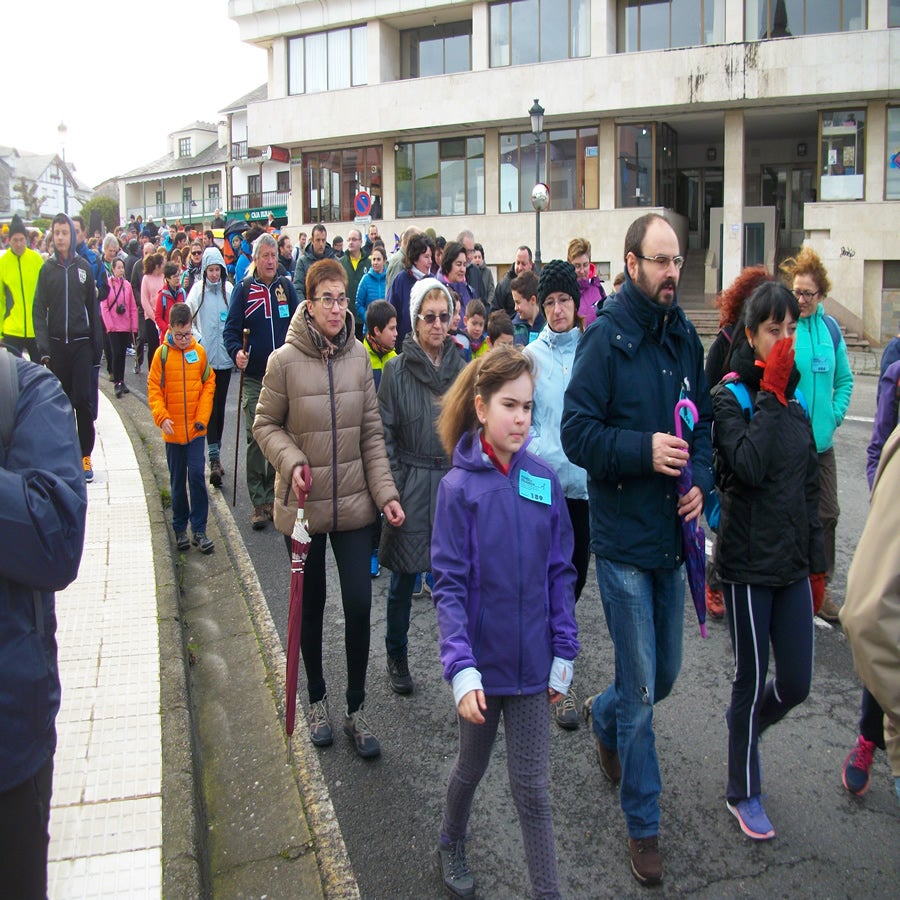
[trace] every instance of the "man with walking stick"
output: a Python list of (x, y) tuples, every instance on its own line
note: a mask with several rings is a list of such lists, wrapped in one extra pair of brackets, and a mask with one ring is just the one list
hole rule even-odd
[[(241, 373), (240, 414), (244, 420), (246, 439), (246, 474), (248, 491), (252, 507), (251, 524), (256, 531), (262, 529), (272, 520), (274, 497), (274, 472), (253, 437), (252, 430), (258, 400), (269, 355), (283, 344), (291, 318), (298, 305), (298, 298), (289, 278), (277, 275), (278, 249), (276, 239), (266, 232), (253, 243), (251, 272), (236, 285), (232, 295), (224, 331), (225, 347)], [(249, 331), (248, 339), (244, 337), (244, 329)]]

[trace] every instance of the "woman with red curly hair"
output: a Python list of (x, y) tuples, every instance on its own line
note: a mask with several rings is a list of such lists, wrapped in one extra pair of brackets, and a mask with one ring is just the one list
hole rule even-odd
[[(757, 287), (767, 281), (775, 281), (772, 275), (763, 265), (744, 268), (731, 285), (719, 294), (716, 303), (720, 311), (719, 331), (707, 354), (705, 372), (708, 387), (712, 389), (731, 369), (732, 342), (736, 336), (734, 332), (741, 320), (745, 302)], [(716, 545), (714, 541), (712, 553), (706, 567), (706, 604), (708, 614), (715, 619), (722, 619), (725, 614), (724, 600), (721, 582), (716, 571)]]
[[(819, 517), (824, 530), (827, 566), (826, 580), (830, 581), (834, 571), (836, 530), (840, 511), (838, 503), (836, 462), (833, 446), (834, 434), (847, 413), (854, 383), (846, 347), (837, 322), (825, 313), (821, 302), (830, 292), (831, 284), (821, 259), (811, 247), (805, 245), (797, 255), (784, 261), (780, 268), (787, 285), (798, 300), (800, 312), (796, 333), (796, 365), (801, 375), (800, 389), (807, 400), (819, 461)], [(828, 591), (817, 614), (828, 622), (838, 622), (838, 607)]]

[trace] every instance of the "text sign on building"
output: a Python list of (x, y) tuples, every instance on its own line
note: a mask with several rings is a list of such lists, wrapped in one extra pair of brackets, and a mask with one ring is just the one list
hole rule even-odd
[(290, 151), (286, 148), (270, 145), (261, 153), (262, 159), (285, 163), (290, 163)]

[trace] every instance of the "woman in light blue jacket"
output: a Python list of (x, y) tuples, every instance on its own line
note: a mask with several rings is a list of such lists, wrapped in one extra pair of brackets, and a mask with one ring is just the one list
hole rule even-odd
[[(559, 477), (572, 523), (574, 538), (572, 562), (576, 570), (575, 602), (579, 597), (586, 582), (590, 553), (590, 531), (586, 471), (570, 462), (562, 448), (560, 430), (564, 394), (570, 378), (576, 350), (584, 325), (577, 313), (580, 290), (574, 267), (568, 261), (554, 260), (542, 267), (537, 296), (547, 323), (538, 336), (524, 351), (535, 362), (536, 374), (529, 450), (551, 465)], [(560, 701), (553, 704), (554, 718), (563, 729), (578, 728), (578, 712), (574, 693), (570, 690)]]
[(218, 247), (209, 247), (203, 253), (200, 278), (195, 280), (186, 301), (192, 312), (194, 337), (206, 350), (208, 362), (215, 372), (215, 391), (212, 412), (207, 431), (207, 445), (210, 473), (210, 484), (220, 488), (225, 474), (220, 461), (220, 448), (228, 389), (234, 364), (224, 345), (223, 335), (233, 285), (227, 279), (224, 259)]
[(362, 277), (358, 286), (356, 297), (356, 310), (357, 322), (363, 322), (363, 334), (366, 333), (365, 325), (367, 308), (373, 301), (386, 299), (386, 272), (385, 268), (386, 260), (385, 251), (382, 246), (376, 246), (371, 250), (370, 259), (371, 267)]
[[(822, 302), (831, 290), (831, 283), (822, 261), (811, 247), (804, 246), (795, 257), (785, 260), (780, 268), (786, 277), (787, 285), (798, 300), (800, 312), (795, 339), (795, 362), (801, 376), (799, 387), (807, 401), (819, 460), (819, 518), (824, 530), (827, 567), (825, 580), (830, 581), (835, 563), (836, 529), (840, 512), (838, 500), (836, 461), (833, 447), (834, 433), (843, 421), (849, 407), (854, 381), (845, 344), (837, 322), (824, 312)], [(838, 607), (827, 590), (818, 616), (829, 622), (838, 622)]]

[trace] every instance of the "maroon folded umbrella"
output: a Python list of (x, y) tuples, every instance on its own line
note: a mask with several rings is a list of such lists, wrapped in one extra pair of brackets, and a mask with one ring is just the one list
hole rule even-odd
[[(295, 725), (296, 703), (299, 663), (305, 566), (311, 542), (304, 510), (306, 495), (301, 493), (298, 497), (298, 511), (291, 538), (291, 574), (286, 656), (286, 692), (285, 725), (289, 748)], [(305, 484), (309, 485), (310, 479), (309, 465), (303, 465), (302, 472)]]
[[(686, 523), (682, 517), (683, 557), (685, 561), (687, 577), (699, 624), (702, 638), (706, 638), (706, 624), (705, 571), (706, 565), (705, 536), (698, 518)], [(694, 403), (688, 399), (682, 399), (676, 404), (674, 416), (677, 436), (682, 439), (682, 425), (681, 410), (685, 408), (692, 414), (694, 426), (699, 420), (699, 413)], [(692, 467), (690, 459), (676, 480), (676, 490), (681, 497), (692, 488)]]

